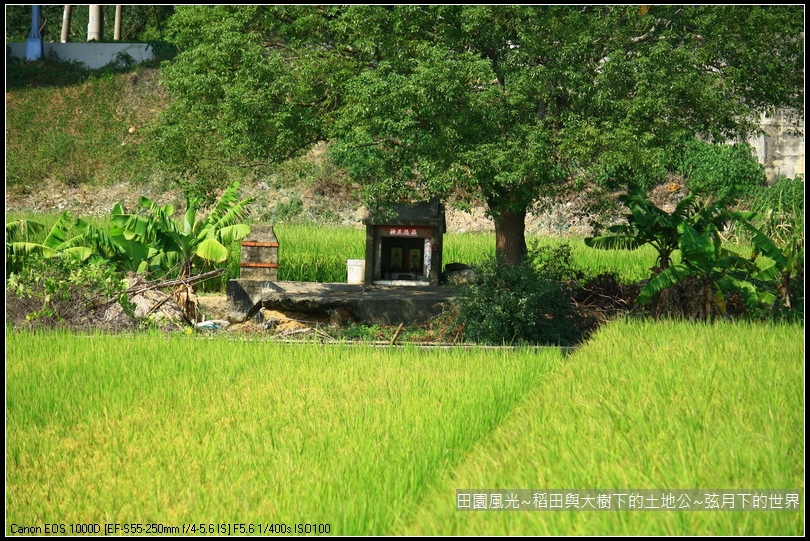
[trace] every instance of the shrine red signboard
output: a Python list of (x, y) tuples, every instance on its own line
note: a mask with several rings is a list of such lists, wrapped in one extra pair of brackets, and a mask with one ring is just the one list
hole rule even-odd
[(381, 226), (380, 228), (383, 236), (394, 237), (426, 238), (431, 237), (431, 228), (427, 227), (390, 226)]

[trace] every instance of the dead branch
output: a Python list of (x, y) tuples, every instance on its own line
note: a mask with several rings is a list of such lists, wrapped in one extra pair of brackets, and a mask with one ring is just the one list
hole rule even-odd
[(126, 290), (128, 295), (136, 295), (150, 290), (167, 288), (171, 288), (179, 285), (183, 285), (187, 286), (216, 277), (224, 274), (226, 268), (219, 268), (184, 279), (182, 278), (153, 282), (149, 282), (144, 280), (136, 280), (135, 284)]

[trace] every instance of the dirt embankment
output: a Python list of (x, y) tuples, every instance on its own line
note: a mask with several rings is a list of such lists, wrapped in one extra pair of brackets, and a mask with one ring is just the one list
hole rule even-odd
[[(77, 217), (107, 217), (113, 205), (118, 201), (128, 210), (137, 210), (139, 197), (145, 196), (161, 204), (173, 204), (180, 210), (186, 205), (184, 195), (179, 189), (160, 186), (118, 184), (109, 186), (71, 185), (53, 182), (26, 193), (6, 191), (6, 213), (57, 213), (67, 210)], [(278, 220), (282, 209), (296, 208), (296, 212), (285, 216), (290, 219), (361, 227), (365, 210), (351, 186), (334, 183), (322, 183), (300, 187), (273, 188), (262, 182), (242, 186), (241, 191), (244, 197), (253, 197), (255, 202), (250, 205), (253, 221), (269, 223)], [(526, 233), (551, 236), (587, 236), (593, 233), (594, 222), (613, 223), (621, 217), (622, 210), (616, 202), (617, 193), (608, 193), (593, 187), (579, 192), (573, 190), (555, 201), (541, 200), (526, 216)], [(484, 205), (473, 206), (469, 211), (456, 209), (451, 203), (446, 208), (447, 232), (452, 233), (477, 232), (494, 232), (494, 222), (486, 214)], [(672, 180), (655, 189), (650, 198), (668, 211), (685, 195), (680, 183)]]

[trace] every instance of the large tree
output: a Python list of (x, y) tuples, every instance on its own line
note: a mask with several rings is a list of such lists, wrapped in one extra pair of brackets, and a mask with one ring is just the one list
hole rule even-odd
[(596, 167), (642, 170), (659, 161), (664, 150), (697, 136), (719, 141), (749, 136), (758, 129), (761, 114), (787, 106), (803, 113), (803, 6), (455, 6), (352, 6), (179, 6), (172, 20), (172, 38), (181, 53), (164, 71), (165, 84), (178, 99), (164, 117), (157, 139), (164, 158), (186, 170), (199, 171), (213, 161), (246, 165), (282, 161), (310, 148), (316, 142), (329, 140), (331, 157), (362, 185), (368, 202), (420, 199), (457, 193), (485, 201), (496, 225), (496, 252), (502, 262), (518, 263), (526, 252), (524, 217), (537, 198), (552, 191), (566, 177)]

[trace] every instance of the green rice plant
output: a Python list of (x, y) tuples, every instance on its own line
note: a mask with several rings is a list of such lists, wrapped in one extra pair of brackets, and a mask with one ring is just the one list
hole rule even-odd
[(347, 259), (363, 259), (365, 251), (365, 230), (358, 228), (345, 226), (323, 227), (312, 224), (275, 224), (274, 231), (279, 243), (279, 280), (286, 281), (330, 282), (345, 282), (347, 278)]
[[(632, 251), (616, 249), (595, 250), (585, 245), (584, 238), (567, 238), (533, 237), (531, 241), (540, 247), (544, 246), (555, 247), (565, 244), (570, 245), (573, 260), (587, 277), (594, 277), (606, 273), (614, 273), (622, 284), (636, 283), (649, 277), (650, 269), (655, 265), (657, 253), (651, 246), (642, 246)], [(673, 261), (680, 262), (680, 253), (676, 250), (673, 254)]]
[(570, 355), (562, 368), (538, 384), (529, 398), (516, 407), (491, 436), (480, 442), (461, 464), (421, 501), (418, 512), (396, 525), (398, 535), (623, 536), (758, 536), (802, 536), (804, 531), (804, 511), (592, 511), (457, 511), (456, 489), (548, 490), (565, 489), (628, 491), (632, 490), (733, 489), (743, 492), (776, 489), (796, 491), (804, 507), (804, 328), (799, 325), (736, 323), (725, 322), (712, 324), (625, 319), (603, 326), (588, 343)]
[(461, 263), (473, 266), (480, 264), (493, 256), (495, 252), (495, 236), (491, 233), (448, 233), (444, 235), (443, 246), (443, 255), (444, 263)]
[(487, 438), (536, 384), (563, 363), (559, 349), (470, 351), (458, 349), (376, 348), (369, 346), (324, 346), (158, 334), (81, 336), (64, 333), (11, 333), (7, 334), (6, 383), (6, 529), (12, 524), (158, 523), (174, 529), (184, 524), (330, 524), (330, 533), (341, 535), (390, 535), (398, 533), (393, 524), (416, 510), (425, 492), (469, 456), (477, 442)]
[[(365, 229), (347, 226), (336, 226), (324, 227), (311, 224), (276, 224), (273, 231), (279, 240), (279, 280), (325, 282), (344, 282), (347, 277), (347, 259), (365, 259), (366, 236)], [(469, 264), (474, 264), (484, 260), (489, 254), (494, 252), (494, 235), (467, 234), (446, 234), (444, 240), (444, 262), (463, 262)]]
[(279, 279), (283, 281), (295, 281), (318, 282), (345, 282), (347, 278), (347, 265), (346, 260), (339, 256), (320, 256), (303, 252), (285, 256), (281, 261), (279, 272)]

